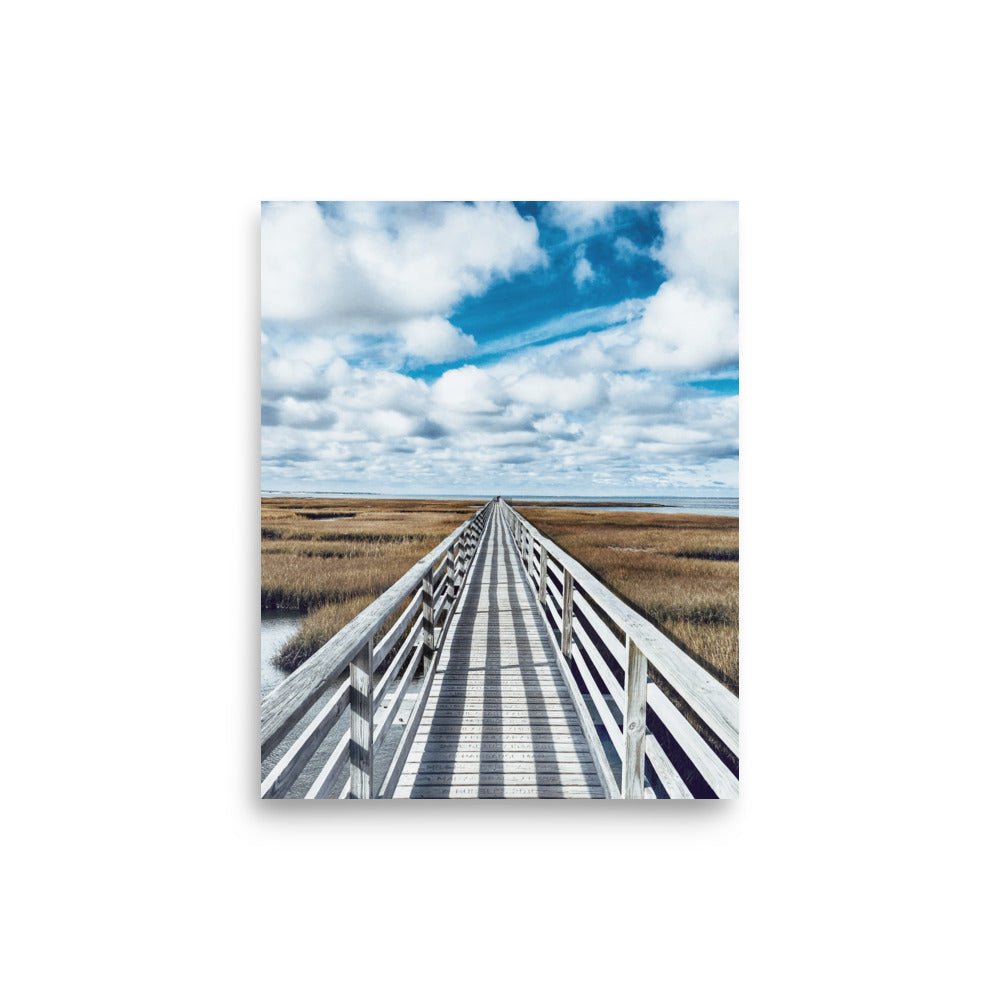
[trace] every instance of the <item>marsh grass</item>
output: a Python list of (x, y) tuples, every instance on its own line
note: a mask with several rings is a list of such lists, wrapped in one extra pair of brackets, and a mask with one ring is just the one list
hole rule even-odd
[(624, 511), (551, 509), (525, 506), (519, 510), (540, 530), (592, 571), (610, 590), (648, 618), (722, 683), (739, 694), (739, 518)]
[(283, 647), (275, 658), (280, 669), (294, 670), (474, 512), (479, 507), (465, 502), (369, 499), (315, 499), (263, 498), (261, 502), (261, 608), (294, 610), (307, 612), (299, 630)]

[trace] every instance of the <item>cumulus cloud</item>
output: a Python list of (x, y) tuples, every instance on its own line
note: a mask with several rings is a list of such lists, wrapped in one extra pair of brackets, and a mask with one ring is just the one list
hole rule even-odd
[(497, 414), (510, 399), (498, 380), (481, 368), (471, 365), (465, 366), (445, 372), (434, 385), (432, 392), (434, 403), (442, 408), (465, 414)]
[(577, 249), (576, 261), (573, 272), (573, 280), (578, 289), (592, 282), (596, 279), (596, 274), (593, 267), (585, 254), (585, 248), (582, 246)]
[(600, 404), (605, 396), (603, 384), (596, 374), (589, 373), (576, 377), (551, 376), (540, 373), (530, 373), (515, 379), (509, 387), (510, 396), (543, 411), (571, 411), (594, 407)]
[(736, 202), (682, 202), (662, 205), (659, 214), (663, 240), (653, 254), (676, 279), (691, 282), (707, 295), (723, 297), (735, 302), (738, 295), (738, 206)]
[(561, 202), (550, 202), (546, 207), (546, 216), (550, 223), (564, 230), (572, 237), (576, 237), (606, 225), (613, 216), (616, 205), (613, 201), (565, 201)]
[(538, 243), (538, 228), (533, 219), (523, 219), (511, 204), (468, 204), (450, 203), (386, 204), (344, 203), (323, 210), (315, 202), (271, 203), (262, 209), (261, 309), (264, 321), (325, 325), (327, 329), (379, 330), (409, 319), (445, 314), (467, 295), (481, 293), (494, 281), (545, 263), (546, 258)]
[(639, 336), (632, 354), (633, 365), (642, 368), (694, 372), (707, 371), (735, 363), (738, 357), (738, 322), (736, 313), (728, 300), (710, 297), (692, 282), (675, 280), (664, 283), (648, 303), (636, 327)]
[(424, 319), (416, 319), (403, 324), (400, 330), (408, 356), (432, 362), (439, 362), (461, 358), (470, 355), (475, 349), (476, 343), (473, 337), (465, 334), (442, 317), (432, 317)]

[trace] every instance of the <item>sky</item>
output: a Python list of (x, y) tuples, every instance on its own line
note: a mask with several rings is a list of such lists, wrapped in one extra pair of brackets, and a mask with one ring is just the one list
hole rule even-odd
[(261, 488), (265, 490), (489, 495), (738, 496), (738, 207), (736, 202), (411, 202), (265, 202), (261, 208)]

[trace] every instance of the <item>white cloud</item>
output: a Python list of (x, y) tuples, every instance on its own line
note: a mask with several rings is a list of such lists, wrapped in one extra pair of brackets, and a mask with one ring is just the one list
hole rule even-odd
[(549, 222), (563, 229), (573, 238), (595, 230), (606, 224), (612, 218), (617, 202), (609, 201), (586, 202), (582, 201), (564, 201), (562, 202), (550, 202), (546, 208), (547, 217)]
[(604, 398), (603, 384), (596, 374), (590, 373), (577, 377), (567, 377), (551, 376), (539, 373), (530, 373), (515, 379), (509, 386), (509, 392), (512, 397), (528, 404), (543, 412), (574, 410), (596, 407)]
[(507, 394), (499, 382), (484, 370), (472, 365), (466, 365), (459, 368), (450, 370), (444, 373), (433, 386), (432, 393), (434, 404), (446, 410), (457, 411), (464, 414), (497, 414), (509, 400)]
[(424, 359), (430, 362), (439, 362), (461, 358), (470, 355), (475, 349), (476, 343), (473, 337), (465, 334), (442, 317), (429, 317), (431, 318), (411, 320), (400, 327), (400, 334), (403, 339), (406, 352), (409, 356)]
[(682, 202), (663, 205), (659, 212), (664, 239), (653, 254), (675, 278), (692, 282), (707, 295), (723, 297), (735, 302), (738, 295), (738, 204), (734, 202)]
[[(446, 319), (449, 309), (471, 289), (544, 261), (534, 224), (521, 219), (510, 206), (340, 205), (324, 215), (315, 205), (269, 206), (265, 211), (265, 257), (270, 236), (290, 250), (266, 261), (263, 296), (268, 335), (262, 337), (262, 470), (268, 483), (318, 489), (459, 490), (634, 493), (738, 487), (738, 399), (694, 389), (684, 382), (738, 363), (735, 206), (667, 206), (661, 214), (666, 235), (655, 253), (672, 274), (653, 296), (563, 315), (480, 344)], [(551, 209), (572, 233), (591, 232), (611, 220), (614, 206), (571, 203)], [(433, 381), (404, 375), (398, 369), (409, 358), (435, 363), (470, 357), (500, 357), (495, 363), (461, 363)], [(577, 285), (603, 279), (579, 243), (566, 262)], [(624, 237), (614, 243), (618, 260), (634, 258), (639, 249)], [(445, 486), (441, 469), (453, 470)]]
[(614, 246), (615, 255), (618, 260), (626, 263), (639, 256), (644, 255), (644, 251), (639, 246), (626, 236), (622, 236), (615, 239)]
[(692, 282), (675, 279), (663, 284), (655, 295), (648, 301), (643, 315), (636, 325), (638, 336), (632, 355), (633, 367), (690, 372), (700, 372), (734, 363), (738, 356), (738, 319), (733, 307), (728, 301), (709, 297)]
[(511, 204), (416, 203), (412, 204), (337, 204), (324, 214), (315, 202), (266, 204), (262, 212), (261, 316), (266, 321), (321, 325), (328, 330), (385, 330), (405, 320), (446, 313), (466, 295), (482, 293), (492, 282), (545, 263), (535, 220), (522, 218)]
[(591, 264), (585, 255), (584, 248), (582, 245), (578, 250), (576, 263), (573, 272), (573, 280), (578, 289), (589, 283), (593, 282), (596, 278), (595, 272)]

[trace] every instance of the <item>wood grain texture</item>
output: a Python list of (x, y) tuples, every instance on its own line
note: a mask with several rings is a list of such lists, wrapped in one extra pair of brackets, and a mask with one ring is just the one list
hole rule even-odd
[(373, 702), (372, 644), (370, 639), (361, 652), (350, 663), (350, 781), (352, 798), (367, 799), (372, 797), (373, 771)]
[(623, 723), (625, 750), (622, 760), (622, 771), (621, 786), (623, 798), (632, 799), (643, 798), (645, 765), (647, 662), (645, 657), (629, 638), (627, 642), (627, 665), (625, 691), (626, 707)]

